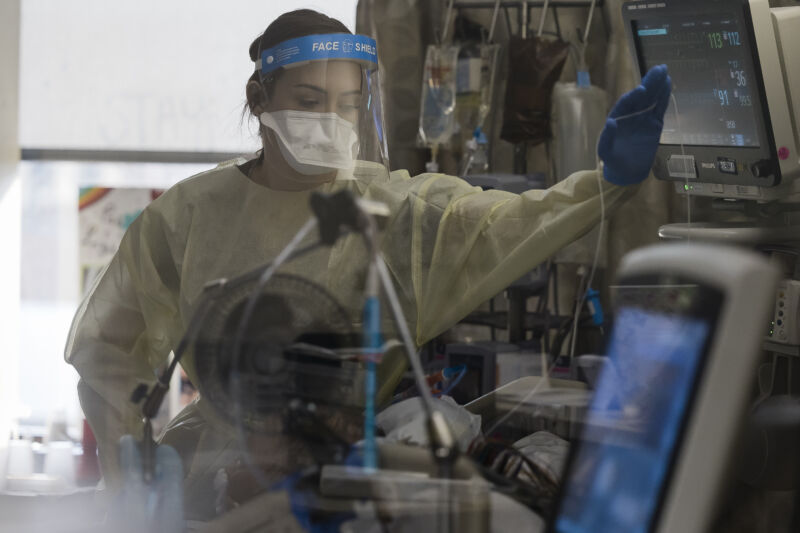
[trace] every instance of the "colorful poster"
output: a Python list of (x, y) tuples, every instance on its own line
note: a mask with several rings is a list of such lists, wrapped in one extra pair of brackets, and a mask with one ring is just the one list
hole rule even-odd
[(110, 261), (118, 248), (124, 234), (130, 225), (149, 204), (163, 192), (159, 189), (139, 188), (111, 188), (89, 187), (80, 189), (79, 206), (79, 226), (80, 248), (79, 255), (81, 266), (81, 288), (84, 293), (88, 290), (95, 278)]

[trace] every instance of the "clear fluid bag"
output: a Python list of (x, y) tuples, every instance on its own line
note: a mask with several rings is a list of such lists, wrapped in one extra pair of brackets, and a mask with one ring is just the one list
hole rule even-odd
[[(597, 144), (606, 120), (608, 108), (606, 91), (591, 85), (580, 86), (575, 83), (556, 83), (552, 97), (551, 124), (554, 139), (552, 152), (555, 180), (559, 181), (580, 170), (589, 170), (597, 168)], [(600, 229), (596, 227), (583, 237), (560, 250), (554, 258), (557, 263), (592, 264), (594, 260)], [(606, 264), (606, 248), (602, 247), (598, 259), (600, 267)]]
[(556, 83), (553, 91), (551, 120), (553, 133), (555, 177), (558, 182), (578, 170), (590, 170), (597, 168), (597, 143), (606, 121), (607, 113), (607, 95), (605, 91), (595, 86), (579, 86), (574, 83)]
[(422, 90), (419, 127), (419, 140), (422, 145), (436, 150), (439, 146), (448, 145), (453, 134), (455, 125), (456, 91), (457, 67), (459, 47), (450, 45), (430, 45), (427, 50), (422, 82)]

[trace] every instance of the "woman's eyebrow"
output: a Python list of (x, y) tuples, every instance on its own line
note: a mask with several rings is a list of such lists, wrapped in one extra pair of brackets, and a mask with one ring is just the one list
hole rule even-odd
[[(325, 94), (327, 94), (327, 92), (324, 88), (309, 84), (302, 83), (293, 85), (296, 88), (304, 88)], [(348, 91), (341, 93), (341, 95), (359, 95), (363, 92), (359, 89), (356, 90)]]
[(305, 88), (319, 92), (327, 95), (327, 91), (321, 87), (308, 84), (304, 84), (300, 83), (302, 84), (295, 84), (294, 88)]

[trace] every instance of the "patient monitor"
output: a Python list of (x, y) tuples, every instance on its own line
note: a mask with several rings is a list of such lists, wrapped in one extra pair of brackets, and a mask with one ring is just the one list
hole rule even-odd
[(763, 201), (800, 199), (800, 7), (770, 8), (767, 0), (640, 0), (623, 4), (623, 16), (631, 50), (641, 75), (657, 64), (667, 64), (673, 83), (674, 99), (664, 117), (664, 129), (653, 170), (658, 179), (676, 181), (678, 191), (694, 195)]
[(738, 428), (749, 401), (762, 340), (779, 274), (765, 259), (751, 252), (712, 245), (662, 244), (630, 253), (623, 262), (616, 291), (614, 321), (605, 363), (587, 414), (583, 432), (571, 450), (558, 507), (549, 529), (550, 533), (641, 533), (664, 532), (698, 533), (708, 530), (727, 471)]

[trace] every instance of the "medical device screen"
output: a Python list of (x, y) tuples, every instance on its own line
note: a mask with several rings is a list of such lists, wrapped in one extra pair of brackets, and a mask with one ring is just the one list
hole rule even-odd
[(757, 105), (757, 81), (753, 66), (753, 56), (745, 24), (741, 17), (733, 14), (716, 12), (703, 15), (695, 13), (664, 18), (633, 20), (633, 33), (642, 72), (658, 64), (667, 64), (673, 83), (673, 91), (680, 113), (677, 119), (673, 102), (665, 115), (661, 144), (709, 146), (727, 146), (760, 147), (760, 141), (756, 113)]
[(652, 306), (623, 305), (618, 311), (608, 350), (608, 357), (590, 406), (582, 436), (572, 452), (558, 511), (551, 530), (561, 533), (629, 533), (650, 531), (657, 518), (689, 414), (698, 378), (702, 370), (716, 313), (676, 312), (679, 308), (690, 309), (706, 291), (692, 285), (665, 289), (659, 287), (646, 291), (666, 305)]

